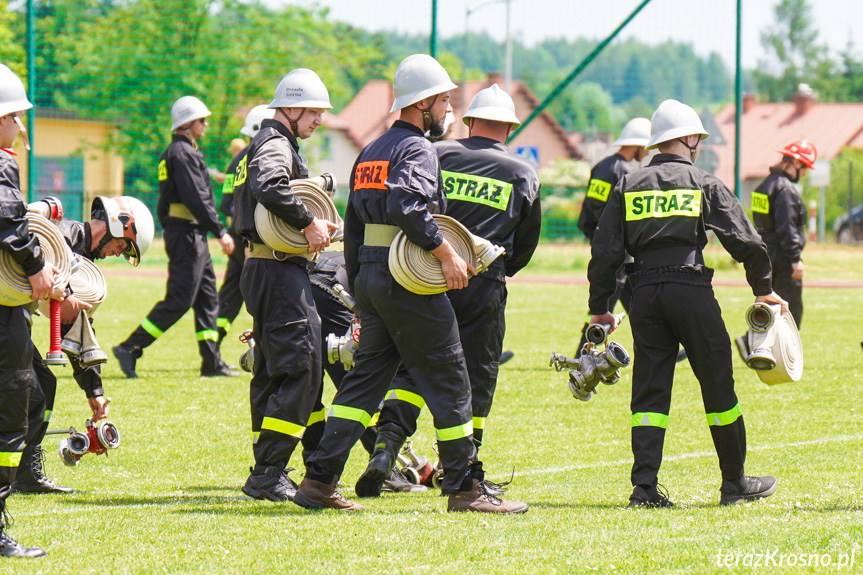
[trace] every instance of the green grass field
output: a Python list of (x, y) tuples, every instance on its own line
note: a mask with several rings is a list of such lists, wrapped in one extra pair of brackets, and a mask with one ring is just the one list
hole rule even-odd
[[(76, 469), (63, 466), (56, 454), (57, 436), (46, 439), (49, 476), (78, 490), (71, 496), (12, 496), (9, 507), (17, 520), (10, 533), (23, 543), (47, 547), (49, 557), (36, 561), (0, 561), (0, 573), (560, 573), (751, 572), (755, 554), (774, 554), (765, 572), (832, 572), (854, 552), (857, 572), (863, 563), (863, 493), (860, 446), (863, 441), (863, 312), (863, 289), (806, 289), (803, 334), (806, 367), (803, 381), (769, 388), (734, 354), (736, 382), (749, 436), (748, 473), (777, 475), (780, 490), (768, 500), (729, 508), (718, 507), (720, 478), (697, 384), (687, 363), (678, 366), (661, 478), (677, 508), (626, 510), (630, 487), (629, 369), (615, 387), (603, 386), (588, 404), (570, 397), (566, 376), (547, 367), (551, 348), (572, 355), (586, 309), (586, 285), (511, 283), (505, 347), (517, 353), (502, 369), (494, 408), (487, 424), (483, 460), (493, 479), (504, 480), (515, 467), (511, 497), (529, 502), (532, 510), (524, 516), (496, 517), (445, 513), (446, 501), (436, 492), (363, 501), (370, 508), (364, 513), (308, 512), (293, 505), (251, 501), (239, 491), (251, 463), (247, 377), (201, 379), (191, 313), (147, 350), (138, 364), (139, 380), (125, 380), (113, 360), (103, 368), (113, 419), (122, 433), (122, 446), (108, 457), (87, 455)], [(164, 293), (165, 279), (132, 274), (109, 276), (109, 298), (96, 315), (97, 334), (104, 350), (124, 339)], [(806, 280), (863, 281), (863, 250), (808, 247)], [(589, 254), (585, 246), (543, 247), (524, 275), (584, 277)], [(82, 426), (89, 410), (67, 367), (62, 371), (52, 427)], [(731, 336), (744, 332), (743, 311), (754, 298), (745, 287), (716, 287)], [(712, 248), (708, 256), (720, 279), (743, 279), (743, 269)], [(364, 466), (365, 453), (357, 446), (342, 479), (347, 497)], [(222, 349), (232, 364), (244, 347), (235, 337), (251, 322), (243, 312)], [(420, 453), (432, 456), (431, 418), (424, 412), (414, 447)], [(164, 270), (164, 254), (157, 243), (143, 269)], [(37, 344), (46, 350), (47, 321), (40, 317), (35, 324)], [(625, 323), (613, 338), (632, 351), (629, 326)], [(112, 273), (133, 272), (122, 262), (105, 264)], [(294, 479), (301, 479), (302, 463), (296, 453)], [(811, 554), (832, 567), (811, 566)]]

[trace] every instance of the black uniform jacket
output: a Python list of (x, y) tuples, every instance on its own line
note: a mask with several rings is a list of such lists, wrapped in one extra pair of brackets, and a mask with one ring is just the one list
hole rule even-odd
[(608, 197), (611, 191), (620, 179), (632, 171), (632, 165), (621, 155), (616, 153), (603, 159), (595, 165), (591, 172), (586, 197), (583, 203), (577, 224), (578, 228), (582, 231), (589, 241), (593, 241), (596, 227), (605, 208)]
[(74, 253), (90, 259), (92, 261), (98, 259), (98, 254), (92, 253), (92, 236), (90, 228), (86, 223), (68, 219), (62, 219), (58, 225), (59, 230)]
[(220, 239), (226, 231), (218, 218), (210, 180), (203, 155), (194, 146), (188, 138), (174, 133), (171, 143), (161, 156), (158, 166), (158, 175), (160, 195), (157, 205), (157, 215), (163, 228), (172, 227), (190, 227), (194, 225), (190, 221), (169, 216), (169, 203), (183, 203), (194, 216), (198, 226)]
[(237, 167), (234, 179), (234, 227), (241, 236), (252, 243), (263, 243), (255, 228), (254, 215), (257, 204), (261, 203), (271, 212), (288, 224), (298, 229), (305, 229), (314, 219), (314, 215), (291, 190), (290, 183), (291, 179), (303, 179), (308, 177), (308, 169), (305, 159), (299, 155), (299, 147), (296, 139), (289, 129), (276, 120), (266, 119), (257, 135), (252, 139)]
[[(738, 200), (718, 178), (692, 165), (689, 159), (675, 154), (659, 154), (645, 167), (625, 176), (612, 191), (596, 231), (588, 273), (590, 284), (590, 313), (596, 315), (606, 313), (608, 299), (616, 289), (615, 273), (628, 252), (638, 261), (639, 254), (665, 248), (695, 246), (699, 252), (707, 243), (706, 229), (711, 229), (734, 259), (744, 264), (747, 280), (756, 296), (769, 295), (772, 290), (771, 266), (765, 245), (749, 221)], [(690, 283), (692, 274), (671, 262), (660, 277), (661, 281)]]
[(23, 268), (26, 275), (30, 276), (40, 272), (44, 264), (38, 240), (35, 235), (30, 234), (26, 216), (26, 202), (20, 191), (20, 183), (18, 165), (6, 150), (0, 149), (0, 249), (9, 252), (15, 261)]
[(454, 218), (467, 227), (469, 231), (506, 249), (505, 259), (506, 275), (512, 276), (529, 263), (539, 240), (541, 224), (540, 184), (538, 175), (534, 167), (502, 143), (484, 137), (472, 137), (467, 139), (438, 141), (435, 145), (441, 167), (444, 193), (447, 200), (445, 214)]
[(431, 216), (443, 212), (445, 201), (441, 189), (441, 174), (437, 155), (419, 128), (399, 120), (387, 131), (363, 149), (353, 167), (345, 219), (345, 256), (349, 280), (352, 284), (358, 272), (359, 247), (363, 244), (366, 223), (399, 226), (409, 240), (425, 250), (433, 250), (442, 244), (443, 238), (438, 226)]
[(234, 185), (237, 168), (240, 162), (246, 154), (248, 150), (248, 146), (233, 158), (226, 171), (225, 179), (222, 191), (222, 195), (220, 205), (220, 210), (225, 217), (232, 221), (234, 214)]
[(752, 193), (752, 214), (755, 227), (766, 244), (772, 259), (787, 258), (793, 263), (799, 261), (806, 242), (805, 228), (807, 221), (807, 212), (803, 201), (782, 169), (771, 168), (770, 173)]

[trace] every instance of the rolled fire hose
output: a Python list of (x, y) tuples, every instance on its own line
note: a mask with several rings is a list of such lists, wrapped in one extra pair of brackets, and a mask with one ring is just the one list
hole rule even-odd
[[(430, 252), (423, 249), (408, 240), (404, 232), (400, 231), (391, 243), (388, 263), (390, 271), (396, 281), (407, 290), (422, 295), (431, 295), (447, 291), (447, 282), (442, 270), (441, 261)], [(460, 223), (451, 217), (440, 215), (433, 215), (444, 237), (464, 260), (475, 267), (477, 274), (489, 268), (492, 262), (505, 252), (504, 248), (495, 245), (486, 239), (473, 235)]]
[[(314, 215), (316, 219), (329, 221), (339, 225), (338, 229), (330, 230), (330, 241), (340, 241), (343, 237), (343, 222), (331, 198), (331, 194), (335, 189), (335, 179), (330, 173), (314, 178), (290, 181), (290, 186), (292, 191)], [(309, 244), (303, 232), (287, 223), (272, 213), (259, 203), (255, 211), (255, 224), (257, 232), (268, 247), (276, 251), (293, 254), (308, 253)]]
[(780, 305), (770, 305), (757, 301), (747, 309), (746, 320), (749, 327), (748, 341), (751, 352), (745, 361), (749, 367), (756, 370), (761, 381), (769, 385), (800, 381), (803, 370), (803, 356), (802, 345), (797, 327), (790, 312), (782, 313)]
[[(43, 257), (47, 265), (52, 263), (59, 272), (55, 277), (54, 290), (59, 291), (64, 290), (69, 281), (70, 273), (70, 250), (58, 228), (46, 218), (28, 211), (27, 215), (29, 231), (37, 236)], [(32, 290), (28, 278), (23, 270), (7, 251), (0, 251), (0, 305), (13, 307), (31, 303)]]
[(87, 314), (90, 318), (98, 307), (104, 300), (107, 294), (107, 286), (105, 278), (102, 272), (93, 262), (81, 256), (80, 261), (82, 265), (69, 277), (69, 284), (74, 295), (78, 299), (92, 305), (91, 309), (87, 310)]

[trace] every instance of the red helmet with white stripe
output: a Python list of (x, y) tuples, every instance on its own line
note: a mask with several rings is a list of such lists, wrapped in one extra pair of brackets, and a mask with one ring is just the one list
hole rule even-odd
[(817, 151), (814, 145), (807, 140), (803, 139), (794, 142), (777, 151), (783, 155), (798, 160), (811, 169), (814, 168), (814, 164), (817, 158)]

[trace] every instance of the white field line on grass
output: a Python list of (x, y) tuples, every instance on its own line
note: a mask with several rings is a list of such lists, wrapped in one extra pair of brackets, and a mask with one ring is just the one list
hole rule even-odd
[[(190, 502), (179, 500), (177, 501), (130, 504), (104, 505), (83, 505), (41, 512), (29, 513), (28, 516), (38, 516), (77, 513), (83, 510), (92, 509), (106, 510), (117, 509), (137, 509), (191, 504)], [(855, 434), (830, 437), (801, 441), (781, 443), (770, 445), (747, 447), (747, 451), (763, 451), (849, 441), (853, 441), (863, 439), (863, 434)], [(606, 467), (612, 467), (632, 464), (632, 459), (620, 459), (622, 460), (596, 462), (558, 467), (528, 470), (515, 473), (515, 476), (527, 476), (531, 475), (566, 472), (575, 470)], [(663, 457), (663, 461), (670, 461), (715, 456), (715, 451), (703, 451), (678, 454)], [(100, 491), (97, 495), (130, 495), (126, 492)], [(238, 496), (229, 500), (241, 501), (248, 499), (243, 496)], [(343, 487), (342, 491), (352, 491)]]

